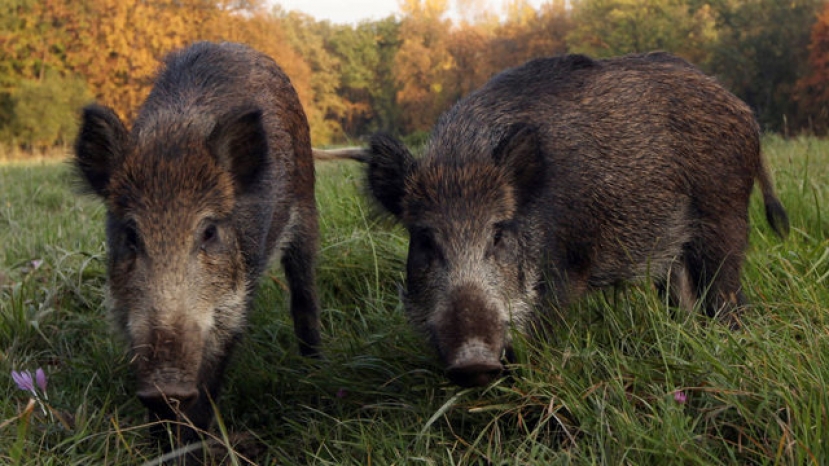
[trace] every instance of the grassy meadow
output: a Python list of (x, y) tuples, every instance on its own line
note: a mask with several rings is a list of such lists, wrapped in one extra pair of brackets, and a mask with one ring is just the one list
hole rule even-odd
[[(234, 356), (218, 406), (221, 418), (212, 432), (219, 444), (233, 447), (211, 449), (212, 462), (230, 464), (393, 465), (608, 465), (829, 464), (829, 141), (767, 137), (763, 142), (779, 195), (790, 216), (792, 230), (785, 242), (776, 238), (764, 220), (759, 195), (752, 200), (750, 246), (744, 272), (744, 289), (752, 304), (744, 316), (744, 329), (735, 332), (701, 315), (686, 315), (670, 308), (647, 283), (596, 293), (562, 312), (564, 319), (546, 342), (519, 341), (518, 358), (511, 375), (484, 389), (460, 389), (448, 383), (429, 345), (408, 327), (396, 291), (403, 277), (407, 238), (400, 228), (376, 216), (364, 197), (359, 167), (352, 162), (324, 162), (317, 167), (322, 245), (318, 269), (325, 359), (313, 362), (299, 357), (279, 268), (275, 266), (262, 282), (246, 336)], [(133, 381), (123, 343), (113, 336), (106, 318), (103, 207), (95, 198), (77, 195), (66, 162), (10, 162), (0, 168), (0, 464), (25, 465), (154, 464), (161, 452), (149, 439), (145, 412), (133, 392)], [(17, 388), (10, 372), (40, 368), (48, 377), (47, 395), (30, 405), (30, 394)]]

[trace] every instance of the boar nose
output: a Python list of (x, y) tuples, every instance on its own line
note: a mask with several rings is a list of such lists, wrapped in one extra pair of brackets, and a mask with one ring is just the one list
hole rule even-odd
[(462, 387), (482, 387), (488, 385), (499, 377), (503, 371), (503, 367), (501, 363), (497, 361), (491, 361), (481, 360), (479, 361), (469, 361), (451, 365), (446, 369), (446, 374), (450, 381)]
[(186, 411), (193, 405), (198, 398), (199, 394), (198, 390), (194, 386), (177, 385), (159, 386), (155, 385), (150, 387), (144, 388), (137, 392), (137, 396), (144, 405), (150, 410), (157, 413), (161, 413), (173, 411)]

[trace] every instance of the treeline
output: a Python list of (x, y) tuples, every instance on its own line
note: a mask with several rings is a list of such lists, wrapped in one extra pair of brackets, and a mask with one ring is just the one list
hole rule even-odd
[(674, 52), (703, 68), (751, 105), (766, 131), (825, 135), (829, 129), (829, 3), (823, 0), (551, 0), (535, 10), (523, 0), (509, 0), (506, 14), (497, 18), (476, 0), (457, 0), (463, 18), (448, 19), (448, 0), (402, 0), (400, 15), (353, 25), (335, 24), (267, 5), (263, 0), (5, 0), (0, 8), (0, 142), (21, 147), (42, 147), (70, 143), (75, 133), (78, 107), (94, 99), (113, 107), (129, 120), (149, 91), (160, 58), (173, 49), (197, 40), (226, 40), (246, 43), (273, 56), (291, 78), (307, 110), (315, 145), (355, 141), (375, 131), (386, 130), (414, 141), (423, 137), (441, 112), (499, 71), (534, 57), (583, 52), (599, 58), (658, 49)]

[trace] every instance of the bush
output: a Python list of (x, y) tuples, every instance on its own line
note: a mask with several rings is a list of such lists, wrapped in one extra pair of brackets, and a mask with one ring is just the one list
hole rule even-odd
[(429, 139), (430, 133), (426, 131), (419, 130), (403, 137), (402, 141), (406, 145), (411, 148), (420, 148), (426, 145)]
[(56, 72), (47, 72), (41, 80), (22, 80), (16, 90), (10, 94), (10, 113), (5, 136), (18, 145), (28, 148), (43, 148), (70, 142), (74, 139), (78, 126), (78, 109), (93, 98), (85, 82), (77, 76), (62, 76)]

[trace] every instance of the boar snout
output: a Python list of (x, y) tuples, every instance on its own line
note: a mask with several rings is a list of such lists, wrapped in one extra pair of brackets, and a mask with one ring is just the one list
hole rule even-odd
[(199, 392), (194, 383), (189, 383), (174, 381), (168, 382), (145, 384), (140, 388), (136, 394), (139, 399), (145, 407), (163, 418), (175, 418), (175, 411), (185, 411), (192, 407), (198, 399)]
[(488, 385), (500, 376), (504, 368), (498, 359), (493, 359), (486, 357), (478, 359), (465, 360), (450, 366), (446, 370), (446, 375), (452, 383), (462, 387), (482, 387)]
[(193, 322), (178, 323), (167, 328), (156, 322), (151, 328), (149, 334), (137, 333), (135, 342), (148, 340), (147, 344), (134, 345), (134, 362), (138, 376), (138, 388), (136, 395), (145, 406), (162, 418), (175, 418), (177, 411), (185, 412), (195, 404), (199, 397), (199, 379), (197, 375), (201, 369), (203, 352), (205, 343), (198, 325)]
[(498, 378), (504, 369), (500, 357), (506, 346), (506, 323), (495, 305), (487, 300), (483, 291), (475, 286), (463, 286), (451, 293), (449, 304), (444, 313), (440, 313), (432, 323), (433, 333), (437, 340), (437, 345), (447, 367), (446, 374), (451, 381), (463, 387), (484, 386)]

